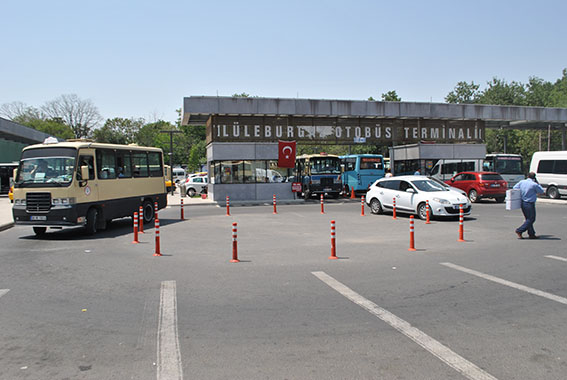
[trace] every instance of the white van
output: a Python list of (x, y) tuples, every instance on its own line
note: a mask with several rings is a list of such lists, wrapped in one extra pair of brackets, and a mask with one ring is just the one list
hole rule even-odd
[(530, 172), (536, 173), (538, 181), (543, 188), (546, 189), (546, 194), (551, 198), (557, 199), (562, 195), (567, 195), (567, 151), (545, 151), (543, 152), (536, 152), (533, 154), (530, 166)]
[(173, 175), (173, 179), (176, 184), (180, 182), (179, 181), (185, 180), (186, 178), (186, 170), (181, 167), (175, 167), (172, 169)]
[(481, 166), (482, 160), (476, 160), (462, 159), (458, 160), (452, 159), (440, 159), (434, 166), (431, 171), (429, 175), (432, 177), (445, 181), (450, 179), (456, 174), (460, 172), (469, 171), (481, 171)]

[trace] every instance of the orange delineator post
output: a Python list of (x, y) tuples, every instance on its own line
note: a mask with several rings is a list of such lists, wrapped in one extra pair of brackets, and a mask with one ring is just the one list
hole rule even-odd
[(458, 242), (465, 242), (464, 237), (464, 213), (463, 206), (464, 205), (460, 204), (459, 209), (459, 237)]
[(425, 224), (430, 224), (430, 208), (428, 200), (426, 200), (426, 220)]
[(226, 196), (226, 216), (230, 216), (230, 209), (229, 196)]
[(338, 259), (336, 255), (336, 251), (335, 224), (335, 220), (332, 220), (331, 223), (331, 257), (330, 255), (329, 259)]
[(136, 212), (134, 212), (133, 221), (133, 225), (134, 241), (133, 239), (132, 243), (135, 244), (139, 243), (138, 236), (138, 213)]
[(162, 256), (161, 252), (160, 251), (160, 242), (159, 223), (159, 219), (156, 218), (155, 221), (155, 252), (153, 256)]
[(396, 219), (396, 200), (397, 199), (393, 198), (393, 219)]
[(229, 261), (232, 263), (236, 263), (241, 262), (238, 260), (237, 249), (237, 223), (235, 222), (233, 223), (232, 224), (232, 259)]
[(408, 250), (409, 251), (416, 251), (415, 247), (414, 230), (414, 217), (412, 214), (410, 217), (410, 246)]
[(322, 214), (326, 213), (324, 211), (324, 199), (323, 201), (324, 197), (322, 193), (320, 197), (321, 210), (321, 214)]
[(144, 209), (141, 205), (140, 208), (140, 210), (138, 214), (139, 219), (140, 218), (138, 223), (139, 227), (138, 228), (138, 232), (142, 234), (144, 233)]
[(181, 202), (180, 207), (181, 207), (180, 210), (180, 219), (183, 220), (184, 220), (184, 208), (183, 199), (180, 199)]
[(276, 198), (276, 196), (274, 193), (273, 198), (273, 214), (277, 214)]
[(353, 188), (351, 188), (351, 192), (350, 199), (354, 199), (356, 198), (355, 193)]
[(364, 205), (365, 207), (364, 201), (365, 203), (365, 197), (364, 194), (361, 198), (361, 216), (365, 216)]

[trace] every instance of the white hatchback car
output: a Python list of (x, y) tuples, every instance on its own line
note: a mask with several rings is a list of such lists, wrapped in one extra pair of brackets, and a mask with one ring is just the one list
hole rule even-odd
[(410, 175), (408, 176), (403, 176), (384, 178), (378, 180), (372, 184), (366, 195), (366, 201), (370, 208), (372, 213), (379, 214), (387, 210), (391, 211), (393, 208), (393, 201), (395, 197), (396, 203), (396, 211), (406, 213), (415, 214), (422, 219), (426, 219), (426, 201), (429, 201), (430, 213), (430, 217), (437, 216), (459, 216), (460, 205), (463, 205), (464, 215), (469, 215), (471, 211), (471, 204), (466, 196), (458, 192), (449, 189), (430, 179), (425, 176)]

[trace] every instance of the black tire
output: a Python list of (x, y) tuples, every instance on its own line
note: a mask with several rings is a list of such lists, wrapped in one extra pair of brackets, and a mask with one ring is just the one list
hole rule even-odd
[(93, 235), (95, 234), (97, 230), (97, 225), (98, 211), (96, 208), (92, 208), (90, 209), (89, 209), (87, 214), (86, 231), (87, 235)]
[(505, 199), (505, 197), (496, 197), (495, 200), (498, 203), (503, 203)]
[(373, 198), (370, 202), (370, 209), (373, 214), (381, 214), (383, 213), (383, 209), (381, 204), (379, 200), (375, 198)]
[(45, 234), (47, 229), (47, 227), (33, 227), (34, 234), (37, 236), (41, 236)]
[(154, 205), (150, 200), (146, 200), (143, 204), (143, 220), (144, 224), (150, 223), (154, 218), (155, 214)]
[(475, 189), (471, 189), (469, 192), (468, 197), (471, 203), (477, 203), (479, 200), (478, 194), (476, 190)]
[[(421, 203), (418, 205), (417, 212), (417, 216), (422, 220), (426, 220), (427, 218), (427, 210), (426, 203)], [(432, 215), (430, 209), (430, 219)]]
[(557, 187), (553, 186), (549, 186), (547, 190), (547, 194), (549, 198), (555, 199), (559, 199), (560, 197), (559, 191), (558, 191)]
[(192, 197), (196, 194), (196, 190), (193, 188), (189, 188), (187, 191), (187, 196)]

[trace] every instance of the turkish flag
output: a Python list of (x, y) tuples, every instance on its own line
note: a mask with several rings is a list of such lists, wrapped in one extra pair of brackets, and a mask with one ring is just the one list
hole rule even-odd
[(283, 168), (291, 168), (295, 167), (296, 147), (296, 141), (282, 141), (280, 140), (278, 144), (279, 146), (278, 163), (278, 167)]

